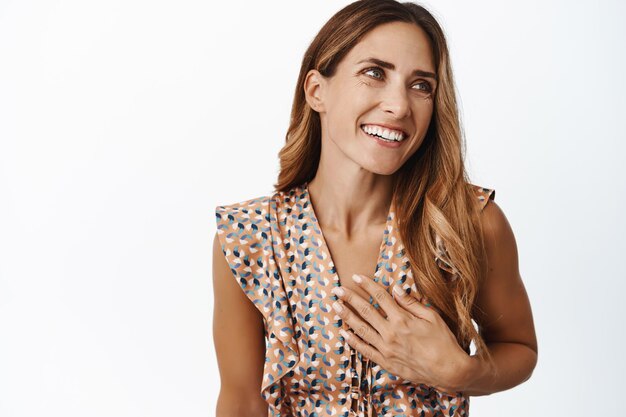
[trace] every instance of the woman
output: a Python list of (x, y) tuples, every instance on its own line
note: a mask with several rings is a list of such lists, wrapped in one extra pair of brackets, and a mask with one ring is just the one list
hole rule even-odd
[[(369, 0), (354, 2), (331, 17), (306, 51), (298, 81), (286, 143), (280, 154), (281, 168), (275, 194), (216, 208), (217, 231), (214, 243), (214, 336), (221, 380), (217, 416), (345, 416), (468, 416), (470, 395), (485, 395), (514, 387), (529, 378), (537, 360), (537, 345), (530, 305), (518, 270), (515, 238), (504, 214), (494, 201), (495, 191), (469, 183), (464, 167), (461, 134), (447, 46), (442, 30), (430, 13), (416, 4)], [(476, 353), (471, 355), (470, 343), (475, 342)]]

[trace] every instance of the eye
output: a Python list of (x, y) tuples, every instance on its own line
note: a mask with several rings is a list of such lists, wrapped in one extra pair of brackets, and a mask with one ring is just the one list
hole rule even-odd
[(371, 77), (375, 79), (382, 79), (384, 76), (384, 72), (381, 68), (377, 67), (371, 67), (373, 68), (369, 68), (364, 71), (365, 74), (370, 73), (377, 73), (381, 74), (380, 77), (372, 76)]
[[(379, 67), (371, 67), (364, 70), (363, 73), (368, 75), (368, 77), (373, 78), (377, 80), (381, 80), (384, 79), (384, 75), (385, 73), (383, 69)], [(425, 81), (420, 81), (412, 86), (420, 86), (417, 88), (413, 88), (422, 94), (430, 95), (433, 91), (433, 87), (429, 82)]]
[(420, 82), (413, 85), (415, 86), (419, 86), (421, 87), (416, 90), (418, 90), (426, 92), (432, 92), (432, 88), (431, 84), (425, 81)]

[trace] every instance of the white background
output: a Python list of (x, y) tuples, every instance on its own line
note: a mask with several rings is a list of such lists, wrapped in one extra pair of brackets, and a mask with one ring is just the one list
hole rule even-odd
[[(211, 244), (215, 230), (214, 206), (270, 194), (278, 171), (277, 154), (283, 143), (302, 54), (324, 22), (348, 2), (277, 1), (273, 2), (143, 1), (0, 1), (0, 415), (4, 417), (39, 416), (214, 416), (219, 380), (212, 338)], [(539, 343), (539, 362), (531, 380), (511, 390), (471, 399), (471, 415), (483, 417), (619, 415), (626, 371), (624, 357), (626, 276), (622, 264), (625, 245), (626, 136), (623, 132), (626, 105), (624, 2), (606, 0), (601, 2), (563, 1), (486, 2), (436, 1), (425, 3), (439, 19), (448, 37), (466, 131), (468, 168), (474, 183), (496, 189), (496, 198), (516, 233), (522, 274), (531, 300)]]

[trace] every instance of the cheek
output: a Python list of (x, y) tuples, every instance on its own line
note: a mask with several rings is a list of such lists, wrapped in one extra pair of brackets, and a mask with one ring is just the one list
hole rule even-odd
[(343, 100), (336, 100), (327, 113), (328, 125), (329, 133), (337, 140), (343, 139), (337, 135), (341, 134), (343, 136), (356, 132), (358, 127), (358, 122), (362, 119), (361, 117), (365, 112), (363, 104), (358, 101), (343, 98)]
[(428, 116), (426, 121), (429, 122), (431, 119), (434, 112), (434, 105), (431, 100), (431, 103), (429, 107), (428, 108), (427, 114)]
[(432, 120), (434, 109), (432, 102), (430, 103), (423, 103), (414, 110), (415, 118), (415, 122), (417, 129), (425, 135)]

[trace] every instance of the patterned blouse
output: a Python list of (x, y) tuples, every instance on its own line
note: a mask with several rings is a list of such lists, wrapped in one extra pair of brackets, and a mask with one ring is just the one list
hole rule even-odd
[[(339, 333), (343, 322), (330, 305), (338, 298), (330, 290), (341, 285), (310, 200), (308, 183), (284, 192), (216, 207), (217, 232), (223, 252), (233, 274), (242, 290), (263, 316), (266, 351), (261, 393), (268, 406), (268, 415), (274, 417), (376, 416), (465, 417), (469, 416), (469, 399), (462, 392), (445, 393), (423, 384), (416, 384), (392, 374), (351, 347)], [(396, 227), (393, 204), (389, 210), (380, 248), (374, 280), (385, 286), (391, 295), (392, 286), (400, 286), (406, 293), (417, 292), (412, 272)], [(439, 267), (453, 274), (457, 272), (447, 259), (445, 249), (438, 238), (437, 245), (439, 253), (434, 260)], [(474, 189), (481, 208), (495, 198), (495, 190), (469, 184)], [(370, 303), (379, 308), (371, 296)]]

